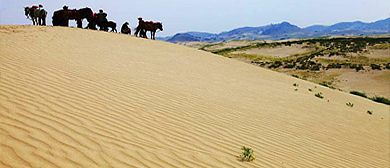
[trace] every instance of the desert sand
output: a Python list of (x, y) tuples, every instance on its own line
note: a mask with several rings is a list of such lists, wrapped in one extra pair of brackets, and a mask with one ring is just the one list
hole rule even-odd
[[(240, 167), (286, 167), (319, 167), (382, 168), (389, 167), (389, 106), (356, 96), (321, 86), (280, 73), (257, 67), (246, 63), (175, 44), (138, 38), (126, 35), (73, 28), (24, 26), (0, 26), (0, 167), (67, 167), (139, 167)], [(252, 147), (256, 160), (252, 162), (242, 162), (238, 160), (242, 146)], [(320, 92), (324, 95), (323, 100), (313, 95)], [(354, 103), (353, 107), (346, 106), (348, 102)], [(366, 113), (372, 111), (372, 115)]]

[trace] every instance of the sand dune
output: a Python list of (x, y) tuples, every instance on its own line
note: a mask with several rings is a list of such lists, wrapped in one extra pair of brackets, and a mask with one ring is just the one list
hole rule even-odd
[[(23, 26), (0, 26), (0, 167), (186, 167), (345, 167), (358, 168), (389, 167), (389, 106), (373, 102), (367, 99), (333, 90), (285, 75), (237, 61), (194, 49), (159, 41), (148, 40), (117, 34), (72, 28)], [(253, 148), (257, 159), (252, 162), (240, 162), (237, 158), (243, 145)], [(313, 94), (323, 92), (324, 99), (317, 98)], [(353, 108), (345, 105), (349, 102), (354, 103)], [(367, 114), (367, 110), (373, 111), (372, 115)], [(294, 87), (294, 82), (300, 86)]]

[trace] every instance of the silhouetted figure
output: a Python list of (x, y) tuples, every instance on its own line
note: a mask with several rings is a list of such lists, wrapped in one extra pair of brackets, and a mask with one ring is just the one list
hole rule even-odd
[(69, 20), (75, 20), (78, 28), (82, 28), (82, 20), (86, 18), (89, 23), (93, 22), (93, 11), (89, 8), (83, 8), (78, 10), (74, 9), (70, 10), (65, 10), (61, 9), (61, 10), (54, 11), (52, 19), (53, 26), (69, 26)]
[(130, 23), (126, 22), (122, 25), (121, 29), (121, 33), (123, 34), (127, 34), (131, 35), (131, 30), (128, 26), (129, 24)]
[(107, 18), (107, 14), (102, 11), (104, 10), (100, 9), (98, 14), (96, 14), (97, 18), (97, 24), (100, 28), (100, 30), (108, 31), (107, 22), (108, 22)]
[(66, 5), (64, 5), (63, 8), (63, 10), (67, 11), (68, 10), (68, 6)]
[(107, 24), (107, 29), (108, 27), (111, 28), (111, 32), (116, 32), (117, 34), (117, 29), (116, 28), (117, 24), (113, 21), (108, 21)]
[(44, 10), (43, 5), (39, 5), (37, 6), (35, 5), (31, 7), (25, 7), (24, 9), (26, 17), (28, 18), (30, 17), (33, 23), (33, 25), (46, 25), (46, 20), (47, 12)]
[(138, 19), (139, 21), (138, 26), (136, 28), (135, 36), (138, 36), (138, 33), (140, 33), (140, 37), (148, 38), (146, 36), (146, 30), (141, 28), (145, 27), (144, 26), (145, 21), (141, 18), (143, 17), (139, 17)]

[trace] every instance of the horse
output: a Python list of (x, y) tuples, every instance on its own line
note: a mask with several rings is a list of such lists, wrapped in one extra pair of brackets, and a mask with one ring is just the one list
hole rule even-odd
[[(75, 10), (77, 9), (69, 10), (58, 10), (53, 13), (52, 22), (54, 27), (55, 26), (69, 26), (69, 20), (76, 20), (78, 29), (79, 28), (82, 28), (82, 21), (85, 17), (89, 23), (94, 22), (93, 17), (93, 11), (89, 8), (81, 8), (83, 9)], [(94, 25), (92, 24), (87, 24), (90, 25)]]
[(117, 34), (117, 29), (116, 28), (117, 24), (113, 21), (108, 21), (106, 24), (107, 27), (111, 28), (111, 32), (114, 32), (114, 30)]
[(24, 9), (26, 17), (28, 18), (30, 17), (33, 23), (33, 25), (46, 25), (46, 20), (47, 12), (43, 9), (38, 10), (37, 8), (31, 7), (33, 8), (27, 7), (24, 8)]
[[(142, 33), (142, 30), (149, 31), (151, 32), (151, 39), (155, 40), (155, 34), (157, 29), (161, 30), (162, 31), (163, 31), (163, 27), (161, 22), (156, 22), (146, 21), (139, 25), (138, 26), (136, 29), (136, 34), (135, 34), (136, 36), (139, 31)], [(146, 33), (145, 34), (146, 36)]]

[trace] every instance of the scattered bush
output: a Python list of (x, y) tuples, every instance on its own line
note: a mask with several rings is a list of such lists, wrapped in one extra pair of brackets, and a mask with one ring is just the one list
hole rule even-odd
[(337, 68), (338, 69), (342, 68), (342, 64), (336, 63), (338, 64), (333, 63), (331, 64), (330, 64), (325, 68), (328, 69), (332, 69)]
[(348, 67), (351, 69), (355, 69), (359, 66), (357, 64), (353, 64)]
[(296, 67), (295, 66), (295, 64), (288, 64), (286, 65), (282, 68), (289, 69)]
[(323, 97), (321, 92), (314, 95), (317, 97), (323, 99), (325, 97)]
[(281, 66), (282, 66), (282, 62), (278, 61), (275, 61), (273, 64), (268, 67), (269, 68), (277, 68)]
[(239, 157), (241, 158), (241, 161), (247, 161), (249, 162), (255, 160), (255, 156), (253, 154), (253, 150), (251, 148), (247, 148), (244, 146), (240, 149), (242, 149), (242, 153)]
[(359, 72), (360, 70), (364, 70), (364, 69), (362, 64), (359, 64), (359, 66), (355, 68), (356, 72)]
[(293, 86), (298, 87), (299, 85), (300, 84), (294, 83)]
[(317, 64), (315, 65), (310, 67), (310, 70), (315, 71), (319, 71), (321, 67), (321, 64)]
[(351, 94), (360, 96), (366, 98), (367, 98), (367, 95), (364, 93), (363, 93), (356, 91), (350, 91)]
[(385, 104), (390, 105), (390, 100), (386, 98), (382, 97), (375, 97), (371, 98), (373, 101)]
[(354, 104), (350, 102), (349, 102), (345, 104), (348, 106), (351, 107), (355, 106), (354, 105)]
[(321, 83), (319, 83), (319, 85), (327, 87), (333, 89), (337, 89), (334, 87), (329, 85), (325, 82)]
[(372, 115), (373, 111), (368, 110), (367, 113), (371, 115)]
[(386, 69), (390, 69), (390, 63), (389, 63), (387, 64), (386, 65)]
[(309, 68), (310, 67), (305, 64), (300, 65), (302, 66), (297, 66), (297, 70), (298, 69), (304, 70), (309, 69)]
[(312, 89), (309, 88), (308, 91), (312, 92)]
[(299, 78), (299, 76), (293, 74), (292, 76), (296, 78)]
[(371, 68), (374, 70), (381, 70), (381, 69), (380, 65), (372, 64), (371, 63)]

